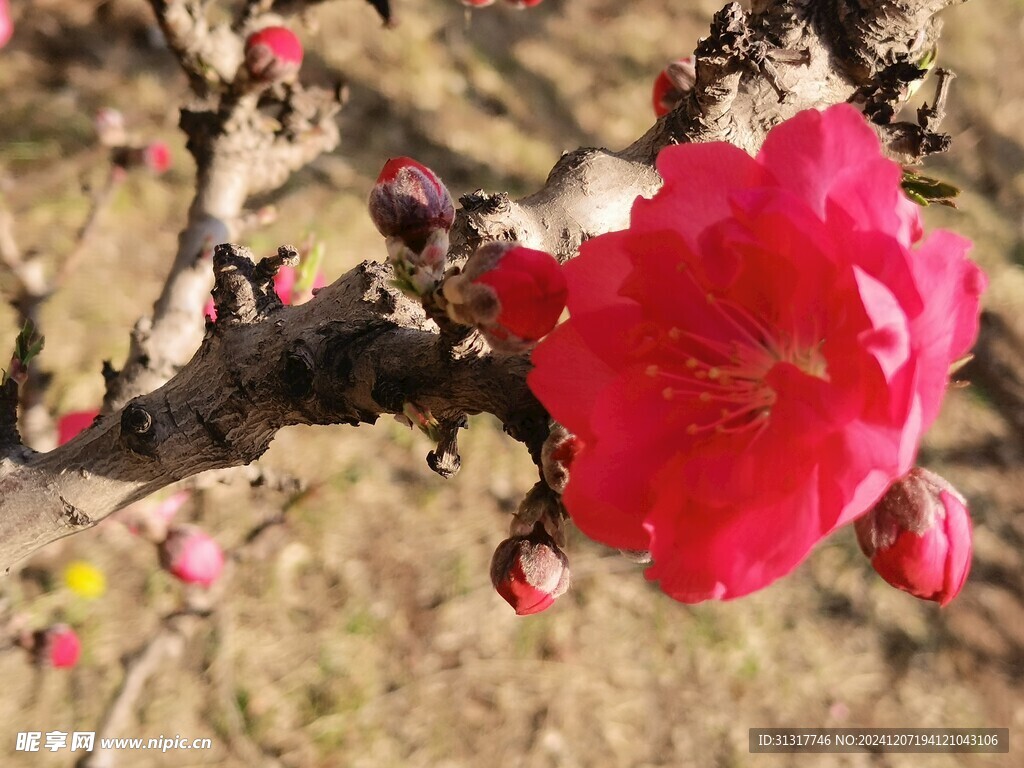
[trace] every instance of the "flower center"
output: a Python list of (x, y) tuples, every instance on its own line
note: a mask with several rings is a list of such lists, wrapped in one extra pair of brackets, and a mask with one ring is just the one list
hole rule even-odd
[(740, 304), (708, 293), (706, 301), (718, 333), (712, 336), (695, 329), (673, 328), (655, 331), (637, 351), (642, 355), (655, 357), (659, 362), (648, 366), (645, 373), (666, 383), (661, 394), (668, 400), (687, 397), (694, 420), (685, 427), (689, 435), (750, 433), (753, 438), (767, 426), (778, 393), (765, 381), (770, 371), (780, 362), (791, 363), (807, 374), (827, 380), (827, 368), (820, 341), (804, 343), (779, 328), (772, 328)]

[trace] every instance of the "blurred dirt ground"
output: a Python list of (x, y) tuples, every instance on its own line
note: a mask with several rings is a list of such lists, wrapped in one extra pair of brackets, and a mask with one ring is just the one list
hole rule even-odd
[[(287, 522), (235, 565), (217, 616), (198, 629), (180, 658), (155, 674), (121, 736), (212, 738), (210, 752), (120, 752), (120, 766), (469, 767), (652, 768), (656, 766), (1016, 766), (1024, 746), (1024, 453), (979, 388), (952, 392), (921, 460), (955, 482), (970, 499), (976, 523), (976, 560), (964, 593), (945, 610), (894, 591), (874, 575), (847, 530), (820, 546), (793, 576), (746, 600), (686, 608), (645, 583), (640, 567), (576, 535), (570, 546), (574, 586), (548, 613), (519, 619), (491, 589), (486, 566), (516, 504), (535, 477), (527, 456), (490, 418), (476, 417), (462, 439), (463, 471), (445, 482), (426, 468), (427, 440), (386, 419), (374, 427), (285, 430), (263, 462), (310, 479), (314, 491), (301, 498), (236, 484), (200, 490), (182, 513), (233, 547), (260, 521), (288, 506)], [(325, 80), (338, 71), (350, 84), (351, 102), (342, 114), (343, 144), (272, 196), (281, 218), (249, 239), (260, 254), (312, 232), (325, 241), (330, 279), (365, 258), (383, 258), (383, 247), (364, 210), (365, 197), (384, 158), (409, 153), (437, 170), (457, 195), (479, 187), (521, 194), (537, 188), (562, 150), (584, 145), (623, 146), (650, 125), (649, 83), (667, 60), (691, 51), (719, 2), (552, 0), (527, 13), (495, 6), (468, 16), (456, 0), (397, 0), (400, 28), (385, 31), (363, 0), (336, 0), (307, 15), (305, 80)], [(152, 32), (148, 5), (140, 0), (16, 0), (14, 41), (0, 52), (0, 189), (21, 246), (58, 258), (67, 252), (87, 209), (87, 188), (105, 177), (104, 156), (94, 145), (90, 118), (101, 105), (119, 107), (139, 134), (170, 142), (176, 167), (164, 178), (134, 171), (104, 215), (77, 277), (46, 306), (44, 366), (55, 374), (48, 398), (55, 413), (94, 407), (102, 396), (101, 360), (123, 360), (130, 327), (155, 299), (189, 201), (193, 168), (175, 124), (185, 81)], [(93, 731), (122, 676), (122, 657), (139, 650), (181, 598), (180, 587), (157, 568), (153, 551), (112, 521), (44, 550), (0, 584), (0, 608), (40, 625), (58, 615), (76, 625), (84, 641), (84, 660), (73, 672), (32, 670), (17, 648), (0, 652), (0, 765), (70, 766), (70, 752), (15, 753), (17, 731)], [(956, 70), (949, 123), (955, 149), (928, 167), (965, 188), (960, 211), (928, 209), (928, 222), (968, 233), (993, 281), (986, 301), (1013, 316), (1024, 310), (1024, 45), (1022, 0), (975, 0), (948, 12), (939, 62)], [(750, 755), (746, 729), (757, 726), (1009, 726), (1010, 755)], [(61, 569), (80, 558), (106, 571), (108, 592), (88, 603), (61, 586)], [(5, 304), (0, 310), (0, 346), (12, 344), (17, 320)]]

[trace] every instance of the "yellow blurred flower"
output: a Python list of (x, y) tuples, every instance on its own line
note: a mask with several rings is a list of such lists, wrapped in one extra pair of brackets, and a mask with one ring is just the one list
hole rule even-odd
[(66, 586), (74, 593), (84, 598), (91, 599), (98, 598), (105, 592), (106, 584), (105, 576), (102, 571), (92, 564), (85, 561), (74, 561), (65, 568), (63, 576)]

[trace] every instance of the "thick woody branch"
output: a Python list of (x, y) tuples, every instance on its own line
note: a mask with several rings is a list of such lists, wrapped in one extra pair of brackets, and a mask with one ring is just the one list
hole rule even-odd
[(226, 25), (210, 25), (206, 16), (205, 3), (198, 0), (149, 0), (169, 46), (188, 77), (194, 92), (201, 95), (232, 80), (243, 58), (242, 39)]
[[(715, 16), (710, 35), (696, 46), (697, 85), (680, 107), (659, 120), (645, 135), (618, 153), (603, 149), (582, 149), (562, 155), (542, 190), (519, 201), (480, 190), (463, 198), (453, 237), (453, 256), (465, 258), (483, 241), (516, 239), (568, 259), (588, 237), (628, 226), (629, 210), (637, 196), (651, 196), (661, 185), (653, 164), (660, 150), (673, 143), (727, 141), (754, 154), (772, 127), (800, 111), (858, 99), (861, 89), (900, 62), (916, 73), (915, 65), (933, 47), (939, 26), (933, 14), (955, 0), (906, 0), (901, 2), (761, 0), (748, 12), (732, 2)], [(879, 129), (892, 143), (892, 153), (899, 161), (910, 162), (944, 147), (935, 119), (924, 122), (894, 123)], [(940, 78), (939, 92), (944, 99), (946, 81)]]
[[(419, 306), (392, 287), (389, 267), (365, 263), (303, 305), (284, 308), (269, 291), (274, 265), (245, 266), (245, 250), (223, 246), (215, 252), (218, 304), (227, 312), (212, 328), (192, 361), (159, 390), (131, 400), (118, 414), (108, 415), (67, 444), (48, 454), (31, 453), (18, 462), (0, 463), (0, 565), (8, 566), (41, 545), (94, 524), (115, 510), (172, 482), (204, 471), (247, 464), (263, 454), (277, 430), (290, 424), (373, 423), (381, 413), (401, 413), (406, 402), (414, 402), (454, 430), (466, 413), (491, 412), (500, 418), (512, 436), (538, 448), (547, 429), (547, 416), (526, 387), (527, 358), (479, 352), (453, 356)], [(445, 469), (454, 469), (454, 445), (449, 437), (438, 451), (438, 460)]]
[(213, 245), (231, 240), (239, 232), (244, 203), (250, 196), (278, 188), (294, 172), (338, 144), (340, 137), (335, 117), (341, 106), (342, 93), (294, 84), (259, 93), (244, 91), (240, 85), (205, 104), (182, 111), (181, 124), (189, 137), (188, 147), (197, 162), (197, 184), (186, 227), (179, 236), (178, 252), (151, 317), (143, 318), (133, 330), (128, 359), (122, 371), (107, 370), (107, 389), (104, 411), (116, 410), (134, 396), (155, 389), (168, 380), (193, 353), (202, 337), (202, 311), (210, 286), (210, 255)]

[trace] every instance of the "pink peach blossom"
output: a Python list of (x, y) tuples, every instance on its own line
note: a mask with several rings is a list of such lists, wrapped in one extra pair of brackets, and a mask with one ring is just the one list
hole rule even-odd
[(966, 257), (970, 242), (941, 230), (923, 240), (919, 212), (901, 193), (901, 168), (883, 156), (876, 136), (855, 108), (842, 104), (822, 112), (807, 110), (772, 130), (756, 158), (726, 143), (670, 146), (657, 159), (664, 186), (653, 199), (636, 201), (628, 229), (584, 242), (580, 256), (566, 265), (571, 317), (535, 348), (529, 385), (557, 421), (582, 440), (562, 501), (582, 532), (615, 548), (650, 551), (654, 561), (646, 576), (683, 602), (738, 597), (764, 587), (792, 570), (824, 536), (868, 511), (894, 481), (911, 470), (922, 434), (938, 414), (951, 366), (976, 338), (983, 273)]

